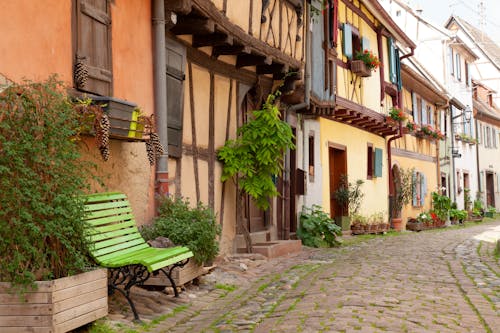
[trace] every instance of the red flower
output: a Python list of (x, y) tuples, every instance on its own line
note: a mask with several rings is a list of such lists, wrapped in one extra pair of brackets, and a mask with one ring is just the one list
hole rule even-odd
[(432, 212), (430, 213), (433, 220), (437, 220), (438, 217), (437, 216), (434, 212)]

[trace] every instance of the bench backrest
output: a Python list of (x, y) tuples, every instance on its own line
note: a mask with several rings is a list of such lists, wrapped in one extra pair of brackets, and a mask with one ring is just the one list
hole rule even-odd
[(144, 249), (149, 247), (139, 232), (128, 200), (125, 194), (117, 192), (108, 192), (110, 193), (93, 194), (85, 196), (86, 203), (85, 210), (87, 214), (86, 222), (93, 227), (89, 229), (90, 251), (97, 263), (102, 265), (104, 261), (109, 262), (114, 257)]

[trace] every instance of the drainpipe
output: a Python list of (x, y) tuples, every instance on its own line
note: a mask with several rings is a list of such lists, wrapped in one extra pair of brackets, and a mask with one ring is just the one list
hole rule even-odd
[(457, 203), (456, 202), (456, 183), (457, 179), (456, 178), (455, 161), (455, 157), (453, 156), (454, 144), (454, 135), (453, 114), (453, 108), (450, 104), (450, 121), (451, 139), (451, 151), (452, 155), (451, 159), (452, 163), (451, 169), (452, 173), (453, 185), (453, 202)]
[[(164, 0), (153, 0), (153, 15), (152, 19), (154, 44), (154, 61), (153, 65), (154, 75), (154, 93), (155, 119), (156, 129), (160, 139), (161, 144), (166, 148), (168, 147), (167, 128), (167, 96), (165, 92), (166, 82), (166, 53), (165, 30), (165, 15)], [(160, 195), (164, 195), (168, 194), (168, 152), (166, 151), (158, 160), (156, 166), (156, 193)]]
[[(304, 93), (304, 102), (290, 106), (287, 110), (284, 111), (284, 119), (287, 119), (287, 113), (303, 109), (309, 107), (310, 101), (311, 79), (311, 39), (312, 37), (310, 21), (310, 11), (309, 4), (306, 2), (306, 22), (307, 26), (306, 31), (307, 31), (306, 46), (306, 58), (304, 80), (305, 80), (304, 85), (305, 92)], [(285, 155), (285, 163), (283, 175), (283, 191), (284, 195), (282, 198), (284, 208), (288, 207), (288, 203), (291, 201), (290, 195), (291, 191), (290, 190), (290, 152), (288, 149)], [(283, 239), (290, 239), (290, 225), (291, 221), (289, 221), (290, 216), (289, 211), (283, 211), (282, 217), (283, 221), (278, 221), (283, 227)]]
[[(478, 132), (478, 124), (476, 120), (475, 123), (475, 131), (476, 141), (478, 142), (475, 146), (476, 152), (477, 175), (478, 179), (478, 191), (482, 193), (482, 188), (480, 172), (479, 157), (479, 149)], [(487, 207), (486, 202), (486, 196), (484, 196), (483, 202), (485, 205), (485, 207)], [(481, 113), (481, 111), (477, 109), (476, 117), (478, 113)], [(475, 118), (471, 117), (471, 122), (473, 118), (475, 121)], [(486, 178), (486, 173), (485, 176)]]

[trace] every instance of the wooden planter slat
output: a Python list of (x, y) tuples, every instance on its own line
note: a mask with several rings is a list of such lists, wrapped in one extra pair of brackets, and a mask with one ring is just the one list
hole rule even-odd
[(37, 282), (38, 290), (27, 292), (22, 298), (18, 295), (8, 292), (10, 283), (0, 282), (0, 332), (5, 333), (16, 332), (47, 333), (66, 332), (105, 316), (108, 312), (107, 295), (107, 269), (99, 269), (92, 271), (51, 281), (45, 281)]

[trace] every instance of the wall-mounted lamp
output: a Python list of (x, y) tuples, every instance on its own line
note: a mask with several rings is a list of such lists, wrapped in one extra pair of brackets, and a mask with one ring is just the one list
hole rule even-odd
[[(469, 105), (467, 105), (463, 111), (459, 114), (453, 117), (452, 116), (452, 120), (456, 119), (463, 116), (465, 117), (465, 122), (461, 122), (464, 123), (470, 123), (470, 121), (472, 117), (472, 111)], [(460, 123), (453, 123), (456, 124), (462, 124)]]

